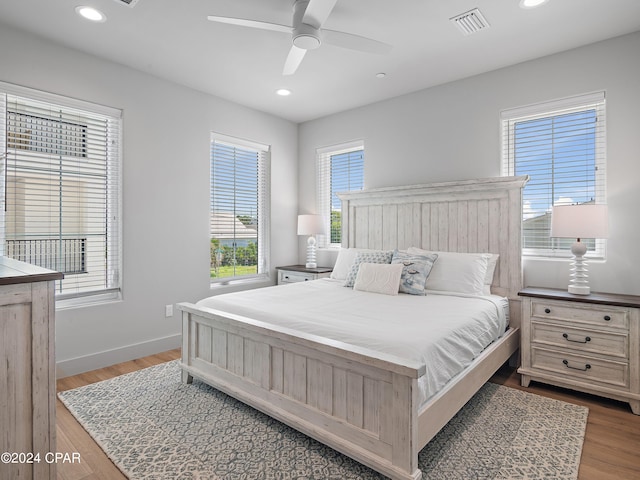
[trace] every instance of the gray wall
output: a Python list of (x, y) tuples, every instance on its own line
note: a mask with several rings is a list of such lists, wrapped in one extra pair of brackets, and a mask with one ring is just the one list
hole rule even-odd
[[(210, 294), (208, 260), (209, 132), (215, 131), (272, 145), (272, 267), (305, 260), (305, 243), (296, 236), (296, 214), (315, 212), (315, 148), (364, 138), (366, 151), (365, 185), (376, 187), (495, 176), (500, 174), (499, 112), (503, 109), (604, 89), (607, 93), (608, 151), (608, 201), (610, 208), (610, 235), (607, 262), (590, 264), (592, 290), (640, 294), (640, 282), (635, 266), (640, 264), (640, 253), (633, 247), (640, 239), (636, 211), (640, 204), (640, 64), (640, 33), (638, 33), (458, 81), (298, 125), (67, 48), (0, 26), (0, 80), (124, 109), (123, 275), (124, 298), (119, 302), (58, 311), (56, 334), (57, 360), (61, 375), (91, 369), (179, 346), (179, 317), (164, 318), (164, 305), (197, 300)], [(525, 284), (565, 287), (568, 280), (568, 261), (526, 260)], [(320, 252), (320, 263), (331, 263), (334, 253)]]
[(171, 319), (164, 316), (164, 306), (183, 301), (195, 301), (211, 294), (209, 278), (209, 142), (211, 130), (272, 145), (272, 266), (295, 263), (297, 251), (296, 221), (297, 169), (297, 125), (290, 122), (167, 82), (140, 72), (59, 46), (5, 27), (0, 27), (0, 80), (118, 108), (124, 109), (123, 212), (123, 301), (57, 311), (56, 335), (58, 373), (62, 376), (103, 366), (179, 346), (180, 318), (177, 311)]
[[(299, 194), (300, 212), (315, 213), (315, 148), (363, 138), (365, 145), (365, 185), (369, 188), (496, 176), (500, 175), (500, 110), (601, 90), (606, 90), (607, 112), (607, 195), (610, 213), (610, 235), (606, 262), (590, 262), (591, 290), (635, 294), (640, 294), (640, 275), (636, 272), (640, 261), (640, 250), (634, 247), (640, 239), (640, 225), (637, 214), (640, 202), (640, 57), (640, 32), (413, 93), (301, 124), (299, 130)], [(565, 288), (568, 283), (569, 260), (526, 260), (524, 264), (525, 285)], [(335, 252), (319, 252), (319, 264), (330, 264), (335, 257)], [(304, 260), (304, 248), (300, 241), (299, 260)]]

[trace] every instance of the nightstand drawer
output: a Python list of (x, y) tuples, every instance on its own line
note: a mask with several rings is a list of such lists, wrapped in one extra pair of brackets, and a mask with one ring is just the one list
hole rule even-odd
[(532, 321), (532, 340), (534, 343), (543, 344), (565, 348), (587, 353), (595, 353), (619, 358), (626, 361), (629, 357), (628, 340), (628, 336), (624, 333), (619, 333), (615, 330), (608, 332), (577, 328)]
[(292, 265), (288, 266), (276, 267), (277, 271), (277, 284), (282, 284), (304, 282), (320, 279), (321, 278), (330, 277), (332, 270), (330, 267), (321, 267), (309, 268), (303, 265)]
[(307, 274), (300, 272), (283, 271), (279, 271), (279, 276), (278, 283), (291, 283), (309, 281), (313, 280), (318, 277), (313, 274)]
[(532, 349), (532, 360), (531, 365), (534, 370), (554, 372), (566, 377), (570, 377), (590, 382), (596, 382), (623, 388), (627, 389), (629, 386), (629, 367), (627, 363), (623, 362), (609, 361), (596, 358), (537, 348)]
[(599, 326), (628, 329), (628, 318), (629, 314), (628, 309), (622, 308), (617, 308), (595, 307), (591, 305), (587, 307), (583, 307), (576, 303), (569, 304), (540, 300), (535, 300), (531, 302), (532, 316), (540, 318), (553, 319), (579, 323), (587, 323)]

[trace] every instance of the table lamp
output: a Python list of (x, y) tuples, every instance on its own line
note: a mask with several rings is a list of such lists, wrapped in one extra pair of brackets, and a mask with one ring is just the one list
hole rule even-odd
[(325, 232), (324, 218), (321, 215), (306, 214), (302, 215), (298, 215), (298, 235), (308, 235), (307, 244), (307, 249), (306, 268), (317, 268), (316, 257), (316, 242), (315, 235)]
[(585, 256), (587, 248), (580, 238), (592, 238), (596, 239), (607, 238), (608, 234), (608, 213), (606, 204), (584, 204), (553, 206), (552, 211), (551, 230), (550, 237), (571, 238), (577, 239), (571, 247), (571, 252), (574, 256), (571, 269), (571, 277), (568, 292), (573, 294), (586, 295), (590, 294)]

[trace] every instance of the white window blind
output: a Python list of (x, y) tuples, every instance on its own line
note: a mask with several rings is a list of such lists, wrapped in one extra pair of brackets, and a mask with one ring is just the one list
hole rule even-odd
[(215, 134), (213, 134), (211, 144), (211, 186), (210, 197), (211, 279), (213, 283), (227, 282), (240, 279), (267, 276), (269, 271), (269, 168), (270, 158), (268, 146)]
[(327, 234), (317, 235), (318, 246), (322, 248), (341, 245), (341, 202), (336, 193), (358, 190), (362, 190), (364, 186), (364, 146), (362, 140), (348, 143), (317, 149), (317, 196), (318, 214), (322, 215), (325, 220)]
[(64, 273), (64, 279), (56, 283), (56, 296), (58, 300), (97, 295), (109, 298), (117, 296), (120, 290), (120, 163), (121, 111), (5, 84), (0, 86), (0, 121), (0, 148), (5, 157), (2, 163), (2, 216), (0, 223), (2, 255)]
[[(574, 240), (550, 237), (551, 206), (555, 205), (593, 203), (606, 203), (606, 157), (605, 100), (604, 91), (505, 111), (501, 113), (503, 175), (530, 175), (530, 180), (523, 191), (523, 254), (541, 256), (570, 256), (570, 247)], [(604, 258), (605, 240), (585, 239), (590, 257)]]

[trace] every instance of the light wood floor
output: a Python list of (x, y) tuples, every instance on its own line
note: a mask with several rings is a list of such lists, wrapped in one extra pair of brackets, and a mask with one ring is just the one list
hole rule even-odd
[[(559, 400), (586, 406), (590, 409), (578, 480), (640, 480), (640, 417), (632, 414), (627, 404), (535, 383), (526, 389), (519, 386), (519, 375), (512, 369), (505, 366), (492, 377), (492, 382), (523, 390)], [(58, 480), (127, 480), (62, 404), (58, 399), (57, 406), (57, 451), (65, 453), (80, 452), (81, 464), (58, 464)], [(103, 380), (175, 359), (180, 357), (179, 349), (58, 380), (57, 385), (58, 391), (63, 391)]]

